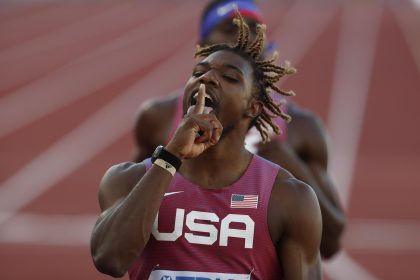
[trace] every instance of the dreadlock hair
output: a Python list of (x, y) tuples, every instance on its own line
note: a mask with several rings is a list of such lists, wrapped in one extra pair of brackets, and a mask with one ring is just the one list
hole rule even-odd
[(204, 47), (197, 46), (195, 57), (206, 57), (215, 52), (223, 50), (231, 51), (241, 56), (251, 63), (253, 69), (255, 82), (257, 83), (256, 87), (259, 93), (258, 98), (264, 104), (261, 113), (251, 122), (251, 126), (255, 125), (261, 135), (263, 143), (270, 141), (269, 134), (269, 126), (277, 134), (281, 133), (280, 128), (273, 122), (273, 118), (280, 117), (287, 122), (291, 122), (291, 117), (282, 111), (280, 107), (284, 102), (284, 98), (280, 103), (276, 104), (270, 94), (270, 89), (279, 94), (285, 96), (295, 96), (293, 91), (286, 91), (277, 87), (275, 84), (281, 78), (286, 75), (293, 74), (297, 71), (287, 62), (281, 66), (275, 65), (274, 62), (277, 58), (278, 54), (277, 52), (269, 59), (264, 60), (263, 55), (265, 39), (265, 32), (266, 26), (262, 24), (258, 24), (256, 30), (257, 35), (253, 42), (249, 42), (250, 34), (250, 30), (240, 12), (236, 9), (236, 16), (233, 21), (238, 27), (239, 31), (236, 45), (232, 46), (227, 44), (217, 44)]

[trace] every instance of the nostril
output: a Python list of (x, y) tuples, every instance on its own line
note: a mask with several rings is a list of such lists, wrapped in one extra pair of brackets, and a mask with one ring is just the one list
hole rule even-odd
[(199, 82), (205, 84), (206, 86), (208, 85), (219, 86), (219, 83), (217, 79), (209, 75), (202, 75), (204, 76), (200, 77)]

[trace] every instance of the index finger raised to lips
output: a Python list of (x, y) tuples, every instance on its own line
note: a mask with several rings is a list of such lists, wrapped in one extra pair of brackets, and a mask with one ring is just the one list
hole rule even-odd
[(195, 104), (193, 111), (192, 109), (192, 113), (197, 114), (201, 114), (204, 112), (205, 102), (205, 86), (204, 84), (200, 84), (196, 101), (196, 106)]

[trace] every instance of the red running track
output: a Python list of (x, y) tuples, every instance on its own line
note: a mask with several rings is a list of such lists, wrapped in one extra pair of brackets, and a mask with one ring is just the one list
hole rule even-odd
[[(98, 183), (106, 168), (115, 163), (129, 160), (133, 150), (132, 129), (136, 110), (143, 101), (154, 96), (163, 96), (184, 85), (190, 71), (200, 11), (205, 3), (191, 0), (173, 2), (159, 1), (116, 2), (110, 1), (83, 3), (29, 1), (18, 4), (7, 2), (0, 5), (0, 279), (108, 279), (94, 269), (89, 252), (89, 235), (99, 210), (96, 196)], [(322, 118), (329, 130), (333, 149), (331, 169), (339, 187), (340, 194), (348, 209), (349, 223), (344, 240), (344, 253), (325, 266), (327, 279), (420, 279), (420, 272), (416, 267), (420, 261), (420, 206), (418, 202), (420, 177), (420, 133), (416, 122), (419, 118), (417, 103), (420, 99), (420, 11), (413, 2), (379, 1), (375, 2), (349, 1), (340, 4), (286, 1), (282, 3), (273, 0), (261, 2), (270, 37), (278, 41), (281, 60), (290, 59), (300, 72), (285, 82), (283, 87), (292, 88), (298, 93), (297, 102), (315, 112)]]

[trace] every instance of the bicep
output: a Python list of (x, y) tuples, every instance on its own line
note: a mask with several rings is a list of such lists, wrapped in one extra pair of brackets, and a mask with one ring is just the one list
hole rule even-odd
[(321, 240), (322, 226), (322, 220), (319, 205), (315, 194), (310, 187), (302, 183), (295, 192), (296, 196), (292, 214), (288, 217), (284, 234), (279, 245), (281, 261), (285, 279), (304, 279), (306, 276), (310, 267), (315, 264), (319, 253), (319, 248)]

